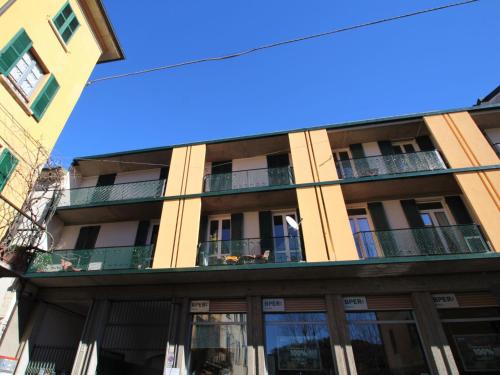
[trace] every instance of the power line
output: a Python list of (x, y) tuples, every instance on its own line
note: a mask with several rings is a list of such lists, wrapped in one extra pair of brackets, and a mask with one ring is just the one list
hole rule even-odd
[(339, 33), (353, 30), (410, 17), (442, 10), (454, 7), (462, 6), (480, 1), (481, 0), (468, 0), (460, 2), (454, 3), (438, 7), (430, 8), (414, 12), (377, 20), (333, 30), (283, 41), (273, 43), (226, 55), (215, 57), (209, 57), (196, 60), (192, 60), (179, 63), (151, 68), (127, 73), (112, 75), (94, 79), (87, 82), (87, 86), (95, 83), (133, 76), (141, 75), (158, 71), (172, 69), (190, 65), (198, 64), (208, 62), (225, 60), (239, 57), (263, 50), (285, 45), (322, 37)]

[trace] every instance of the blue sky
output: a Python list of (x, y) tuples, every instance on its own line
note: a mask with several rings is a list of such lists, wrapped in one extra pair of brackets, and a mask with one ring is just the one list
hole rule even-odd
[[(478, 97), (482, 97), (499, 84), (500, 38), (498, 27), (500, 0), (482, 0), (470, 5), (273, 49), (226, 61), (209, 63), (96, 84), (85, 89), (55, 148), (54, 157), (67, 165), (73, 157), (236, 136), (472, 105)], [(98, 65), (93, 74), (93, 78), (210, 56), (221, 55), (260, 45), (450, 3), (455, 0), (271, 0), (213, 0), (209, 1), (193, 0), (105, 0), (105, 4), (126, 55), (126, 61)]]

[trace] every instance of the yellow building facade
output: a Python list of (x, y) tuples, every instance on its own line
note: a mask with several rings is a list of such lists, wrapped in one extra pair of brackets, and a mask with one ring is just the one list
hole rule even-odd
[[(0, 2), (0, 124), (1, 170), (0, 182), (3, 211), (17, 213), (23, 210), (23, 204), (37, 177), (37, 173), (45, 164), (65, 124), (78, 100), (95, 65), (100, 63), (122, 59), (123, 55), (103, 7), (100, 1), (62, 1), (13, 0)], [(13, 215), (3, 213), (2, 218), (2, 237)]]

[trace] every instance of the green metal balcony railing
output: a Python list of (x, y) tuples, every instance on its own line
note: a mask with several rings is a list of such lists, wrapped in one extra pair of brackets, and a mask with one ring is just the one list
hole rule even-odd
[(402, 154), (384, 155), (342, 160), (335, 161), (339, 178), (354, 178), (403, 173), (438, 170), (446, 169), (446, 166), (438, 151), (426, 151)]
[(164, 179), (159, 180), (155, 180), (116, 184), (112, 185), (87, 187), (64, 190), (59, 201), (58, 207), (65, 207), (83, 205), (89, 205), (106, 202), (114, 201), (153, 198), (162, 196), (165, 183)]
[(469, 225), (458, 225), (401, 229), (378, 231), (364, 231), (353, 233), (358, 253), (361, 258), (415, 256), (478, 253), (490, 252), (489, 248), (480, 231), (479, 227), (474, 224)]
[(303, 260), (301, 243), (300, 237), (273, 237), (275, 238), (264, 239), (256, 238), (237, 240), (200, 242), (199, 246), (198, 261), (198, 266), (208, 266), (230, 264), (280, 263), (293, 262), (298, 262)]
[(204, 183), (204, 191), (207, 192), (224, 191), (251, 188), (272, 186), (289, 185), (294, 183), (293, 167), (278, 167), (276, 168), (268, 168), (236, 171), (229, 173), (210, 174), (205, 176)]
[(129, 247), (115, 247), (88, 249), (76, 250), (55, 250), (52, 252), (44, 253), (40, 252), (36, 254), (28, 268), (27, 273), (54, 272), (73, 272), (88, 271), (123, 270), (144, 269), (150, 267), (152, 258), (152, 246), (131, 246)]
[(35, 345), (31, 351), (29, 357), (30, 357), (28, 365), (24, 374), (27, 375), (41, 375), (70, 374), (77, 351), (77, 347), (63, 347), (41, 346)]

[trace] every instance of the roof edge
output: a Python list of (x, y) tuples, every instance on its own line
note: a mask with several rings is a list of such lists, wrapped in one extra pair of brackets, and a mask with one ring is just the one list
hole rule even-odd
[(500, 103), (493, 104), (474, 106), (424, 112), (409, 114), (392, 116), (363, 120), (321, 125), (273, 132), (256, 134), (244, 136), (231, 137), (213, 140), (200, 141), (148, 148), (125, 151), (121, 151), (110, 153), (76, 157), (73, 160), (73, 164), (77, 164), (79, 160), (94, 159), (98, 159), (135, 154), (152, 152), (165, 150), (166, 151), (174, 148), (204, 144), (212, 144), (229, 142), (250, 139), (254, 139), (270, 137), (310, 130), (317, 130), (324, 129), (328, 130), (345, 128), (365, 125), (366, 126), (382, 123), (388, 123), (416, 119), (422, 117), (450, 113), (467, 111), (468, 112), (477, 112), (491, 110), (500, 110)]

